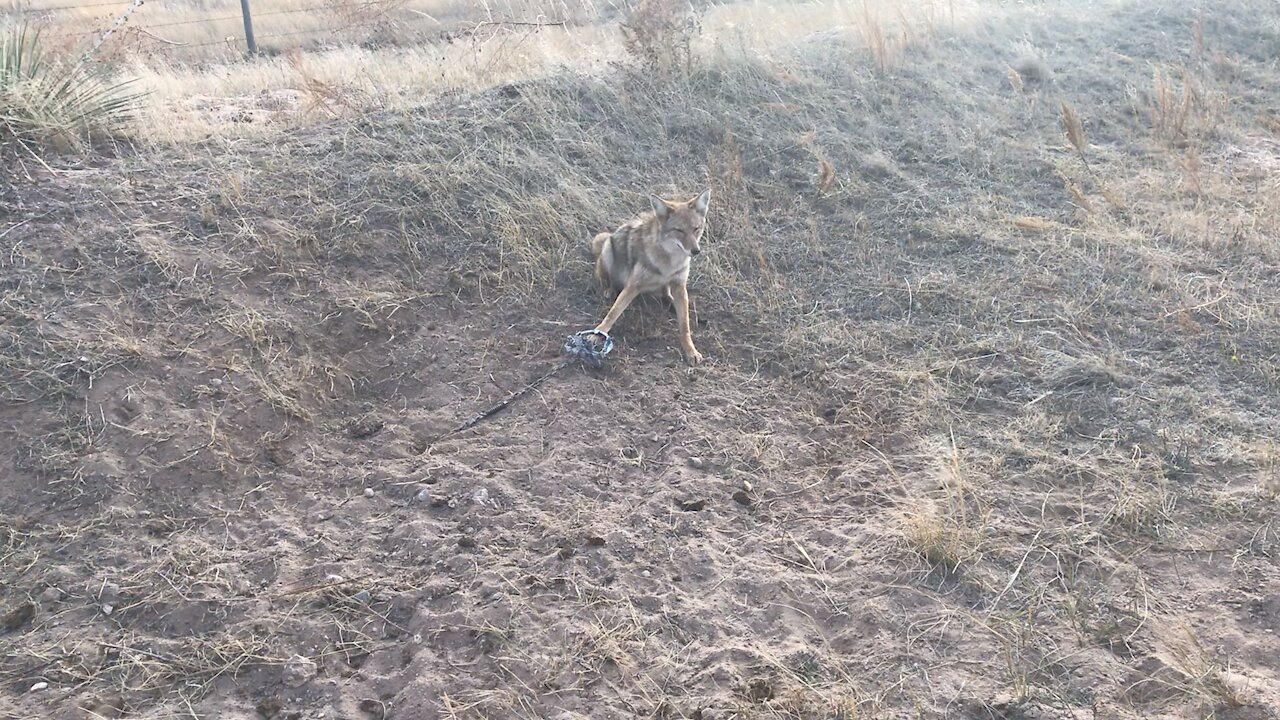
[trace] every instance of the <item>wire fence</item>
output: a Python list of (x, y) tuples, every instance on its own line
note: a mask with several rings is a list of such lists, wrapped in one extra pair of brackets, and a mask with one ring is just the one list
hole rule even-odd
[[(251, 14), (259, 51), (276, 52), (312, 43), (357, 42), (390, 45), (448, 39), (454, 27), (413, 6), (414, 0), (323, 0), (302, 4), (287, 0), (252, 8)], [(239, 7), (231, 4), (210, 7), (183, 3), (179, 5), (145, 0), (115, 33), (105, 52), (181, 53), (186, 50), (221, 48), (241, 54), (248, 50)], [(70, 45), (106, 34), (111, 23), (134, 3), (129, 0), (95, 1), (41, 5), (28, 2), (0, 2), (0, 18), (36, 26), (45, 38)], [(537, 15), (528, 25), (563, 25), (563, 18)], [(459, 7), (479, 8), (481, 3), (458, 2)], [(437, 2), (427, 8), (436, 9), (443, 3)]]
[(79, 3), (45, 6), (33, 6), (17, 3), (12, 3), (7, 7), (0, 7), (0, 11), (11, 12), (53, 12), (94, 8), (116, 6), (122, 9), (130, 3), (117, 0), (110, 0), (106, 2)]

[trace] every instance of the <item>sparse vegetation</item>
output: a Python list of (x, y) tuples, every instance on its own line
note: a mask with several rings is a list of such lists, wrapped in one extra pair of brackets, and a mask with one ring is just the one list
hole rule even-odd
[(959, 519), (942, 514), (931, 509), (912, 514), (906, 520), (906, 536), (910, 546), (931, 564), (950, 570), (957, 570), (966, 562), (979, 556), (981, 532), (966, 525)]
[(1152, 72), (1151, 89), (1149, 94), (1148, 109), (1151, 125), (1157, 138), (1174, 147), (1181, 148), (1198, 142), (1214, 130), (1219, 120), (1219, 114), (1227, 99), (1221, 92), (1206, 87), (1186, 66), (1178, 68), (1155, 67)]
[[(128, 155), (65, 155), (33, 145), (0, 174), (0, 449), (0, 715), (138, 717), (562, 718), (1265, 717), (1275, 703), (1278, 466), (1273, 419), (1280, 414), (1277, 137), (1274, 3), (1235, 0), (1204, 14), (1171, 0), (1078, 4), (816, 2), (610, 3), (417, 0), (374, 9), (379, 27), (249, 60), (222, 48), (156, 57), (119, 43), (99, 68), (141, 77), (150, 90)], [(708, 233), (689, 282), (703, 366), (687, 370), (672, 342), (670, 308), (645, 298), (620, 323), (604, 370), (567, 369), (464, 434), (441, 435), (560, 362), (563, 337), (596, 321), (606, 301), (593, 287), (586, 239), (647, 207), (646, 193), (686, 195), (712, 188)], [(423, 42), (395, 24), (402, 9), (431, 14), (452, 37)], [(170, 9), (176, 21), (228, 12), (216, 2)], [(348, 6), (298, 19), (299, 31), (320, 24)]]
[(620, 27), (625, 50), (649, 72), (667, 75), (675, 72), (690, 73), (694, 60), (694, 48), (700, 29), (698, 17), (691, 11), (687, 0), (638, 0)]
[(14, 141), (68, 149), (97, 138), (102, 138), (118, 130), (137, 108), (141, 96), (130, 87), (131, 82), (115, 80), (110, 72), (86, 59), (74, 60), (50, 58), (39, 31), (22, 24), (0, 30), (0, 144)]

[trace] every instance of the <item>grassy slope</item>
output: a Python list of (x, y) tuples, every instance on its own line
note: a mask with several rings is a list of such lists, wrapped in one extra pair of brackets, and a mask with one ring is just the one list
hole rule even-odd
[[(1198, 49), (1190, 10), (1138, 2), (1090, 19), (1015, 13), (962, 36), (921, 39), (883, 75), (833, 37), (812, 39), (784, 64), (713, 56), (687, 81), (566, 76), (260, 143), (217, 145), (82, 168), (10, 192), (23, 203), (0, 264), (0, 433), (18, 452), (3, 458), (5, 610), (42, 596), (35, 618), (15, 617), (0, 672), (14, 713), (120, 699), (141, 715), (220, 714), (293, 698), (358, 718), (362, 699), (393, 703), (392, 717), (676, 714), (757, 717), (1067, 715), (1264, 717), (1280, 696), (1276, 666), (1276, 511), (1277, 316), (1276, 9), (1242, 2), (1206, 20)], [(713, 186), (713, 232), (692, 284), (707, 367), (689, 373), (677, 363), (672, 322), (657, 303), (639, 303), (623, 321), (616, 359), (604, 374), (568, 373), (467, 436), (432, 444), (434, 436), (549, 367), (563, 334), (591, 324), (606, 302), (590, 288), (584, 239), (642, 207), (645, 189), (692, 191)], [(299, 691), (279, 687), (293, 653), (316, 657), (321, 675)], [(1060, 99), (1084, 117), (1087, 165), (1063, 140)], [(1162, 126), (1153, 130), (1153, 66), (1174, 68)], [(834, 188), (815, 189), (820, 156), (837, 170)], [(39, 677), (55, 686), (43, 695), (16, 696)], [(320, 589), (331, 572), (360, 582)]]

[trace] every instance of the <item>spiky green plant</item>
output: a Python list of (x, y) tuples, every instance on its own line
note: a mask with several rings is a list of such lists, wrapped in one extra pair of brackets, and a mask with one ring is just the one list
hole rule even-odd
[(14, 140), (62, 149), (71, 149), (85, 142), (117, 130), (129, 119), (143, 93), (132, 91), (132, 81), (117, 81), (106, 69), (83, 58), (76, 63), (49, 58), (42, 49), (39, 31), (29, 32), (25, 25), (17, 25), (0, 36), (0, 141)]

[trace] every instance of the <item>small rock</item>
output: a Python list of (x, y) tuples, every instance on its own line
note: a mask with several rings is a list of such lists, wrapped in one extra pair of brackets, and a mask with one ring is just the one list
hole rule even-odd
[(90, 697), (81, 704), (81, 708), (84, 712), (85, 720), (112, 720), (123, 717), (125, 705), (123, 698), (117, 693), (96, 697)]
[(593, 547), (603, 547), (607, 541), (603, 536), (591, 535), (586, 538), (586, 545)]
[(351, 597), (358, 602), (364, 604), (369, 604), (372, 600), (372, 594), (368, 589), (357, 592)]
[(748, 480), (744, 480), (742, 484), (742, 488), (747, 492), (753, 492), (753, 484)]
[(415, 495), (415, 500), (420, 503), (427, 504), (433, 500), (429, 489), (423, 486)]
[(703, 510), (707, 506), (707, 501), (704, 499), (694, 499), (692, 500), (682, 500), (678, 502), (678, 505), (681, 510), (688, 512), (694, 512)]
[(113, 613), (115, 609), (113, 605), (104, 603), (100, 606), (102, 611), (105, 615), (109, 616)]
[(219, 387), (223, 384), (223, 380), (219, 378), (212, 378), (208, 384), (213, 387)]
[(283, 680), (289, 687), (299, 687), (307, 683), (318, 671), (318, 666), (313, 660), (299, 655), (293, 655), (285, 665), (283, 673)]
[(283, 709), (284, 703), (277, 698), (264, 698), (257, 703), (255, 709), (261, 717), (270, 720), (276, 717)]
[(989, 717), (1008, 718), (1024, 716), (1024, 712), (1019, 712), (1020, 707), (1023, 703), (1012, 695), (1003, 693), (988, 701), (979, 701), (978, 708), (980, 713)]
[(687, 459), (688, 464), (692, 467), (696, 469), (703, 469), (705, 466), (704, 460), (699, 457), (694, 457), (692, 456)]
[(340, 575), (336, 574), (327, 574), (325, 577), (325, 581), (329, 583), (338, 583), (343, 582), (344, 578)]
[(377, 700), (371, 699), (363, 699), (359, 701), (358, 708), (363, 712), (371, 716), (377, 720), (382, 720), (385, 716), (386, 712), (386, 708), (385, 704)]
[(748, 492), (744, 490), (735, 491), (732, 496), (733, 500), (744, 506), (750, 507), (754, 501)]
[(375, 493), (374, 488), (365, 488), (363, 493), (366, 498), (370, 498), (374, 497)]
[(642, 570), (641, 572), (641, 576), (645, 578), (650, 578), (652, 573), (648, 570)]
[(44, 690), (48, 688), (49, 684), (46, 682), (41, 681), (33, 684), (30, 688), (30, 692), (36, 692)]
[(756, 678), (749, 683), (746, 694), (749, 699), (757, 703), (762, 703), (774, 697), (774, 690), (771, 684), (767, 680), (760, 678)]
[(473, 537), (467, 536), (463, 536), (458, 541), (459, 548), (470, 549), (477, 547), (477, 541)]
[(100, 598), (111, 598), (118, 597), (121, 591), (121, 586), (116, 583), (107, 583), (103, 586)]
[(385, 423), (381, 419), (371, 416), (366, 416), (355, 420), (348, 424), (347, 429), (348, 435), (354, 439), (362, 439), (367, 438), (379, 432), (385, 427)]
[(473, 503), (479, 504), (483, 504), (488, 502), (490, 496), (488, 490), (485, 488), (480, 488), (473, 493), (472, 498)]
[(55, 587), (49, 586), (40, 594), (39, 599), (42, 604), (51, 604), (60, 601), (62, 597), (62, 591)]
[(36, 611), (35, 605), (29, 601), (21, 603), (5, 614), (0, 619), (0, 630), (9, 631), (15, 630), (25, 625), (35, 617)]

